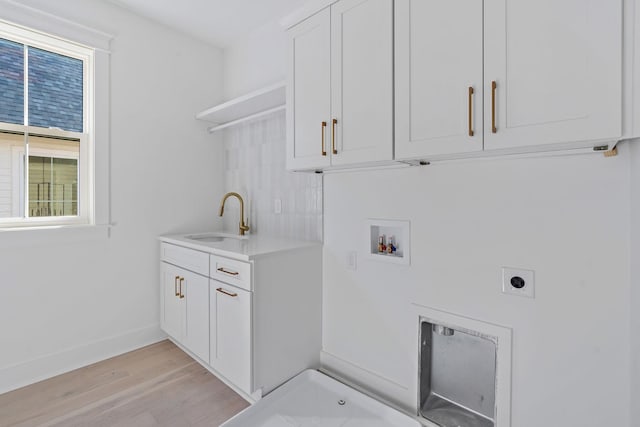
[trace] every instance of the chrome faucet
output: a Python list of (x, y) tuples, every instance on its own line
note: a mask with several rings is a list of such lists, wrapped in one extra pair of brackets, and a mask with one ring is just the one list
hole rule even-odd
[(230, 192), (225, 194), (221, 202), (219, 212), (219, 216), (221, 217), (223, 216), (225, 203), (229, 197), (234, 196), (239, 200), (240, 206), (240, 216), (239, 231), (239, 235), (244, 235), (246, 231), (250, 229), (249, 225), (244, 220), (244, 202), (242, 198), (238, 193), (234, 192)]

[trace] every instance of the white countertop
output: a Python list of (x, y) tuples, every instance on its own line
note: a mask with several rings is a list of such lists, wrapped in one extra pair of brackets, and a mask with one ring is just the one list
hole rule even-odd
[(228, 237), (220, 241), (210, 242), (193, 240), (186, 237), (191, 235), (206, 234), (207, 233), (185, 233), (159, 236), (160, 241), (213, 254), (245, 261), (249, 261), (258, 257), (274, 253), (293, 250), (306, 247), (319, 246), (323, 243), (312, 241), (304, 241), (255, 235), (250, 235), (246, 238), (242, 239), (237, 238), (233, 235), (221, 233), (216, 233)]

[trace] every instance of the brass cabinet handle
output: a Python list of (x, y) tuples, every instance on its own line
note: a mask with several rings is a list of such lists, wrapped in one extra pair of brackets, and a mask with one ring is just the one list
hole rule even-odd
[(496, 120), (496, 97), (497, 83), (496, 81), (492, 81), (492, 96), (491, 94), (492, 104), (491, 110), (492, 116), (492, 133), (497, 133)]
[(179, 296), (180, 294), (178, 290), (178, 284), (179, 276), (176, 276), (174, 282), (174, 290), (175, 296)]
[(322, 128), (321, 132), (322, 138), (321, 148), (322, 156), (326, 156), (327, 154), (325, 147), (325, 130), (327, 125), (326, 121), (323, 121), (322, 124)]
[(337, 122), (337, 119), (333, 119), (332, 122), (332, 153), (335, 155), (339, 154), (338, 153), (335, 143), (335, 130)]
[(471, 138), (472, 137), (474, 136), (473, 125), (473, 98), (474, 90), (472, 86), (468, 87), (468, 134)]
[(181, 300), (182, 299), (186, 297), (185, 296), (183, 292), (183, 286), (182, 286), (185, 279), (181, 277), (179, 280), (180, 284), (179, 286), (180, 290), (179, 296)]
[(216, 290), (221, 293), (227, 295), (231, 297), (236, 297), (239, 295), (236, 293), (229, 292), (221, 288), (217, 288)]
[(216, 270), (226, 274), (236, 276), (239, 274), (238, 272), (227, 270), (222, 267), (218, 268)]

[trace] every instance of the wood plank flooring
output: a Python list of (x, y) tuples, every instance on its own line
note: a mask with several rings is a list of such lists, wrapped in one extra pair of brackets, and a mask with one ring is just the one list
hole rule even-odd
[(163, 426), (182, 427), (217, 426), (248, 406), (248, 403), (172, 343), (167, 340), (4, 394), (0, 395), (0, 427), (63, 427), (89, 426), (144, 427)]

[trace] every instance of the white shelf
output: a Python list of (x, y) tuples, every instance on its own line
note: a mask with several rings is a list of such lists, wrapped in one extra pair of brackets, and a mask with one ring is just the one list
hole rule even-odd
[(207, 121), (215, 125), (209, 128), (210, 133), (238, 124), (281, 110), (285, 109), (286, 98), (285, 94), (286, 86), (285, 82), (280, 82), (212, 107), (197, 114), (196, 119)]

